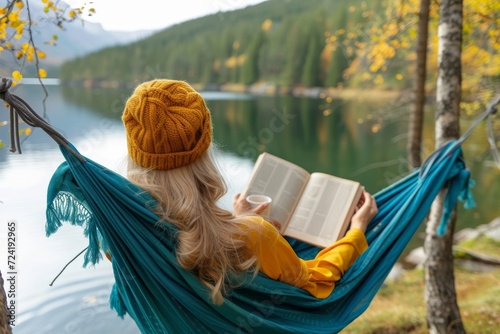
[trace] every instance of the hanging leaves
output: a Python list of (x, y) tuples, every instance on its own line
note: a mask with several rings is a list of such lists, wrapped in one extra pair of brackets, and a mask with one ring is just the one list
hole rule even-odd
[[(27, 13), (29, 6), (29, 2), (25, 0), (8, 0), (0, 5), (0, 52), (10, 51), (22, 64), (24, 61), (36, 63), (38, 69), (38, 60), (46, 58), (46, 53), (33, 43), (32, 27), (38, 23), (29, 19)], [(43, 7), (43, 11), (47, 16), (47, 22), (51, 22), (62, 28), (64, 24), (95, 13), (95, 8), (89, 8), (87, 4), (78, 8), (72, 8), (67, 4), (61, 1), (41, 0)], [(43, 44), (50, 45), (56, 45), (57, 35), (53, 35), (51, 41), (47, 41)], [(43, 69), (39, 69), (38, 74), (40, 78), (46, 77), (48, 73)], [(14, 78), (15, 82), (19, 82), (22, 77), (19, 71), (15, 71), (12, 75), (16, 74), (18, 78)], [(93, 4), (90, 1), (89, 5)]]
[[(357, 36), (350, 36), (346, 41), (350, 43), (358, 57), (344, 73), (354, 81), (381, 88), (386, 84), (397, 84), (413, 77), (414, 65), (416, 54), (413, 46), (417, 37), (417, 28), (419, 0), (396, 0), (388, 3), (385, 13), (376, 15), (368, 11), (363, 12), (363, 16), (370, 17), (369, 24), (351, 29), (350, 33)], [(490, 0), (464, 0), (462, 47), (462, 86), (464, 93), (464, 99), (472, 101), (481, 101), (481, 103), (472, 103), (467, 105), (466, 114), (473, 114), (474, 107), (478, 110), (490, 100), (495, 89), (496, 78), (500, 75), (500, 1)], [(436, 83), (437, 64), (439, 4), (433, 1), (430, 8), (428, 57), (427, 66), (429, 83)], [(340, 35), (340, 30), (329, 39)], [(351, 42), (356, 40), (362, 43)], [(367, 74), (366, 65), (369, 70)]]
[(45, 78), (47, 77), (47, 73), (45, 69), (41, 68), (38, 70), (38, 74), (39, 78)]
[(20, 71), (16, 70), (12, 72), (12, 78), (13, 76), (14, 80), (19, 81), (22, 79), (22, 73), (21, 75)]

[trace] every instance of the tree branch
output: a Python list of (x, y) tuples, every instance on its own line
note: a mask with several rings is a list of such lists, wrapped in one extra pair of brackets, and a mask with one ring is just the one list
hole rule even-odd
[(0, 270), (0, 334), (11, 334), (11, 328), (9, 324), (9, 319), (10, 317), (7, 306), (7, 300), (4, 288), (4, 281)]

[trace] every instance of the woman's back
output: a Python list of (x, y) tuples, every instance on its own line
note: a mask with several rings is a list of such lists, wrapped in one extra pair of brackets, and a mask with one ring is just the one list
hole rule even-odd
[(197, 273), (199, 277), (210, 289), (214, 302), (221, 304), (226, 287), (225, 278), (255, 268), (256, 258), (247, 251), (241, 224), (245, 222), (245, 218), (237, 218), (232, 213), (217, 206), (217, 202), (226, 192), (226, 187), (223, 179), (213, 160), (210, 147), (212, 131), (210, 113), (202, 97), (187, 84), (183, 82), (170, 80), (156, 80), (139, 85), (127, 102), (122, 118), (127, 131), (128, 152), (130, 157), (126, 174), (130, 180), (149, 193), (157, 200), (158, 204), (154, 209), (164, 221), (175, 225), (178, 229), (177, 258), (181, 266)]

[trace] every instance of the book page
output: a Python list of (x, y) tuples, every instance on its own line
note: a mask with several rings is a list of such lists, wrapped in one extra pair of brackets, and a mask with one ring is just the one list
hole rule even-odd
[(346, 230), (355, 207), (361, 195), (362, 189), (359, 183), (354, 181), (344, 179), (320, 173), (313, 173), (310, 177), (307, 185), (293, 215), (287, 227), (285, 234), (287, 235), (321, 247), (326, 247), (334, 242), (343, 236)]
[(292, 214), (294, 208), (310, 175), (306, 170), (287, 161), (264, 152), (259, 158), (256, 164), (252, 177), (243, 193), (246, 196), (254, 194), (259, 194), (266, 195), (272, 198), (270, 217), (279, 222), (282, 226), (282, 233)]

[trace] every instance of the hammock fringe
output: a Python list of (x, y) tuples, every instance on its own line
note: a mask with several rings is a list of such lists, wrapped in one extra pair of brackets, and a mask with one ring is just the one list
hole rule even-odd
[(102, 260), (101, 247), (106, 247), (105, 242), (98, 230), (97, 225), (90, 210), (77, 198), (71, 193), (64, 191), (59, 191), (54, 197), (51, 202), (47, 205), (46, 212), (46, 235), (49, 236), (53, 234), (66, 222), (74, 226), (78, 226), (82, 227), (84, 236), (88, 238), (89, 242), (88, 248), (84, 255), (83, 267), (87, 267), (89, 264), (94, 265), (98, 263)]

